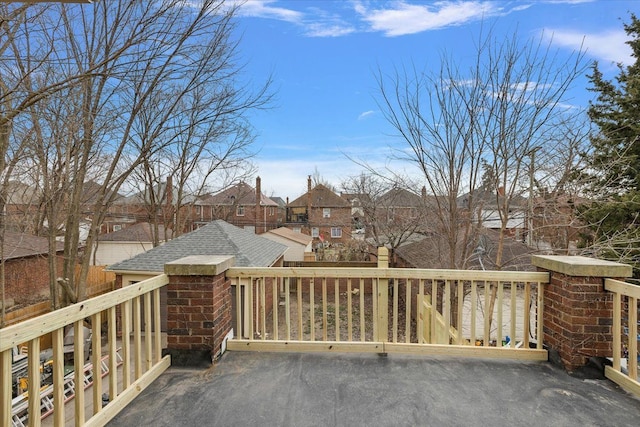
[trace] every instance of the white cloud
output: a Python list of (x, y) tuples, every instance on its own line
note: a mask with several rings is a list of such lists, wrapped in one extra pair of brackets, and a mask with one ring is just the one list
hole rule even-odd
[(358, 120), (363, 120), (375, 114), (375, 111), (371, 110), (361, 113), (358, 117)]
[(594, 0), (546, 0), (547, 3), (558, 4), (575, 4), (590, 3), (596, 1)]
[(355, 8), (356, 12), (361, 15), (363, 20), (368, 22), (372, 30), (382, 32), (389, 36), (397, 36), (417, 33), (425, 31), (439, 29), (450, 26), (460, 25), (470, 21), (486, 19), (487, 17), (503, 13), (503, 8), (493, 1), (441, 1), (428, 4), (409, 4), (401, 0), (394, 3), (392, 8), (368, 10), (361, 2), (356, 3)]
[(355, 32), (355, 30), (352, 26), (336, 24), (314, 23), (310, 23), (305, 26), (306, 30), (305, 35), (312, 37), (337, 37), (346, 35)]
[(268, 18), (286, 21), (296, 23), (300, 22), (303, 17), (303, 13), (293, 10), (280, 7), (275, 7), (270, 5), (276, 1), (274, 0), (248, 0), (240, 5), (239, 14), (241, 16)]
[(554, 44), (573, 49), (573, 50), (586, 49), (587, 55), (601, 62), (608, 64), (620, 62), (625, 65), (631, 65), (634, 61), (631, 48), (625, 43), (628, 39), (628, 35), (622, 30), (614, 30), (597, 33), (592, 33), (586, 34), (582, 32), (569, 30), (546, 29), (545, 34), (552, 38)]

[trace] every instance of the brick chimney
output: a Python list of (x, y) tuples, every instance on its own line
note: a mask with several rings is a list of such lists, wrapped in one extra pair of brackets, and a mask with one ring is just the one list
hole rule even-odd
[(312, 186), (312, 179), (310, 174), (308, 177), (308, 181), (307, 202), (307, 222), (310, 222), (312, 203), (312, 192), (311, 194)]
[[(256, 194), (256, 198), (255, 219), (254, 217), (255, 223), (255, 230), (256, 234), (260, 234), (260, 231), (258, 225), (262, 217), (261, 208), (261, 179), (258, 175), (256, 178), (256, 189), (255, 187)], [(263, 228), (262, 232), (266, 232), (266, 228), (264, 223), (262, 223)]]
[(172, 176), (168, 174), (165, 187), (165, 198), (166, 202), (165, 219), (165, 226), (170, 229), (174, 229), (173, 218), (174, 218), (173, 211), (173, 189)]

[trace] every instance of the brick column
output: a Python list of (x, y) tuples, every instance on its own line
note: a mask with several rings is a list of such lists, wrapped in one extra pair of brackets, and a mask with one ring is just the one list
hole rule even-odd
[(591, 357), (612, 357), (612, 337), (613, 295), (604, 289), (604, 278), (614, 278), (623, 279), (632, 275), (632, 268), (628, 265), (578, 256), (532, 256), (532, 264), (538, 267), (538, 271), (548, 271), (550, 275), (550, 284), (544, 288), (543, 340), (550, 353), (550, 359), (560, 362), (566, 370), (571, 372), (586, 366)]
[(233, 265), (235, 258), (231, 256), (190, 256), (165, 264), (165, 272), (169, 277), (167, 301), (167, 353), (172, 355), (172, 365), (198, 365), (209, 364), (223, 352), (225, 336), (232, 330), (231, 321), (231, 281), (225, 277), (225, 271)]

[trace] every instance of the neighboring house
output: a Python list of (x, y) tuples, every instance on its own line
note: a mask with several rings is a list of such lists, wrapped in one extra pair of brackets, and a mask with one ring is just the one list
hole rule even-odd
[(315, 256), (312, 251), (312, 237), (298, 232), (295, 232), (285, 227), (281, 227), (262, 234), (261, 236), (273, 241), (281, 243), (287, 246), (288, 250), (285, 252), (284, 261), (305, 261), (305, 254), (311, 254), (315, 260)]
[(37, 191), (33, 187), (18, 181), (10, 181), (7, 186), (7, 197), (4, 209), (5, 221), (6, 228), (16, 232), (29, 233), (35, 233), (38, 220), (38, 210), (41, 198)]
[[(109, 266), (104, 270), (116, 273), (116, 287), (127, 286), (163, 273), (165, 264), (188, 256), (201, 255), (207, 256), (226, 255), (235, 257), (234, 265), (240, 267), (263, 267), (282, 266), (285, 252), (288, 246), (270, 240), (239, 228), (222, 220), (216, 220), (192, 232), (180, 236), (162, 245), (124, 261)], [(166, 296), (167, 288), (163, 287), (161, 291), (161, 307), (163, 322), (166, 322)], [(245, 292), (243, 297), (248, 305), (248, 296)], [(162, 323), (162, 330), (166, 330), (166, 324)], [(240, 284), (246, 287), (246, 282)]]
[[(110, 265), (128, 259), (153, 248), (153, 236), (154, 234), (153, 225), (147, 222), (143, 222), (127, 226), (117, 231), (98, 236), (97, 242), (94, 244), (91, 261), (92, 265)], [(158, 225), (158, 235), (160, 244), (164, 243), (172, 238), (172, 230), (168, 230), (162, 225)]]
[[(405, 244), (396, 249), (394, 255), (394, 264), (400, 268), (423, 268), (448, 269), (448, 251), (436, 236), (429, 236), (420, 240)], [(475, 248), (471, 251), (467, 262), (466, 269), (477, 270), (497, 270), (495, 262), (499, 236), (499, 231), (495, 230), (485, 229), (479, 238)], [(531, 264), (531, 250), (522, 242), (505, 235), (502, 256), (502, 270), (509, 270), (528, 271), (534, 269)]]
[(401, 222), (414, 221), (424, 217), (424, 212), (427, 206), (427, 201), (426, 190), (423, 186), (422, 192), (422, 196), (403, 188), (397, 187), (390, 190), (375, 200), (378, 210), (378, 221), (397, 222)]
[[(8, 307), (15, 304), (26, 304), (48, 299), (50, 295), (49, 258), (49, 248), (48, 239), (23, 233), (15, 233), (5, 230), (3, 253), (3, 260), (5, 264), (5, 297)], [(62, 272), (62, 261), (63, 243), (56, 243), (58, 269)]]
[[(15, 181), (11, 181), (8, 186), (5, 210), (5, 225), (8, 230), (33, 234), (41, 234), (49, 228), (55, 229), (58, 239), (63, 239), (65, 232), (65, 223), (66, 215), (60, 215), (58, 224), (49, 224), (44, 215), (44, 201), (48, 196), (39, 188)], [(81, 199), (81, 212), (83, 216), (79, 221), (79, 239), (81, 244), (85, 243), (92, 224), (94, 208), (98, 200), (98, 195), (102, 189), (100, 185), (93, 181), (88, 181), (83, 184)], [(67, 209), (67, 205), (61, 204), (58, 208), (62, 213)]]
[(216, 220), (192, 232), (180, 236), (148, 251), (123, 261), (108, 266), (105, 270), (114, 272), (121, 277), (124, 286), (164, 273), (164, 265), (169, 262), (192, 255), (235, 255), (235, 266), (251, 266), (268, 267), (280, 264), (288, 247), (239, 228), (222, 220)]
[(312, 188), (311, 177), (308, 177), (308, 192), (287, 204), (286, 221), (285, 226), (297, 232), (309, 235), (321, 243), (344, 243), (352, 238), (352, 227), (351, 204), (322, 184), (319, 184)]
[(355, 230), (353, 234), (373, 247), (373, 251), (380, 246), (385, 246), (393, 252), (397, 247), (416, 237), (421, 238), (429, 231), (430, 222), (433, 222), (434, 200), (427, 196), (424, 186), (421, 195), (400, 187), (394, 187), (375, 197), (365, 194), (342, 194), (341, 196), (350, 202), (352, 206), (352, 215)]
[(366, 212), (368, 206), (371, 206), (372, 202), (371, 197), (367, 194), (345, 193), (341, 193), (341, 197), (349, 202), (351, 206), (352, 228), (352, 234), (355, 239), (363, 240), (367, 231), (370, 227), (368, 223)]
[[(495, 230), (500, 230), (502, 225), (499, 206), (504, 202), (505, 193), (503, 188), (499, 188), (497, 193), (492, 191), (479, 189), (474, 192), (474, 205), (480, 212), (474, 212), (473, 217), (475, 221), (480, 220), (484, 228)], [(527, 198), (515, 195), (509, 202), (509, 209), (507, 218), (506, 229), (507, 234), (513, 237), (522, 239), (526, 230), (527, 204)], [(464, 209), (468, 208), (469, 194), (465, 194), (458, 199), (458, 203), (459, 207)]]
[(540, 197), (535, 198), (532, 208), (533, 214), (527, 225), (527, 229), (531, 228), (532, 233), (526, 235), (527, 241), (532, 247), (558, 254), (573, 255), (578, 253), (578, 243), (580, 239), (580, 235), (584, 230), (584, 225), (578, 217), (578, 207), (587, 201), (576, 195), (548, 193), (544, 192)]
[(178, 197), (173, 186), (171, 176), (166, 181), (154, 186), (151, 190), (146, 189), (130, 196), (117, 198), (110, 206), (107, 215), (101, 225), (101, 234), (105, 234), (121, 230), (136, 223), (143, 222), (148, 222), (160, 224), (168, 228), (173, 228), (174, 208), (174, 200)]
[(249, 231), (260, 234), (272, 229), (278, 228), (283, 222), (283, 208), (275, 201), (265, 196), (261, 190), (261, 178), (257, 176), (255, 189), (243, 181), (216, 194), (203, 197), (198, 200), (195, 205), (194, 222), (195, 228), (214, 220), (220, 219)]

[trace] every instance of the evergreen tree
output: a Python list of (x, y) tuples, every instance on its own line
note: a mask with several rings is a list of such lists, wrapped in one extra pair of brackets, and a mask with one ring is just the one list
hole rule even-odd
[(586, 159), (589, 182), (589, 188), (593, 202), (581, 210), (582, 218), (589, 227), (589, 232), (584, 235), (584, 244), (593, 248), (595, 255), (640, 265), (640, 101), (640, 20), (632, 14), (630, 23), (623, 26), (630, 39), (626, 42), (632, 49), (632, 55), (635, 61), (632, 65), (626, 66), (618, 63), (618, 74), (614, 81), (606, 80), (595, 62), (593, 66), (592, 73), (589, 77), (591, 85), (590, 90), (598, 94), (596, 99), (590, 103), (588, 113), (590, 119), (595, 126), (591, 139), (591, 149)]

